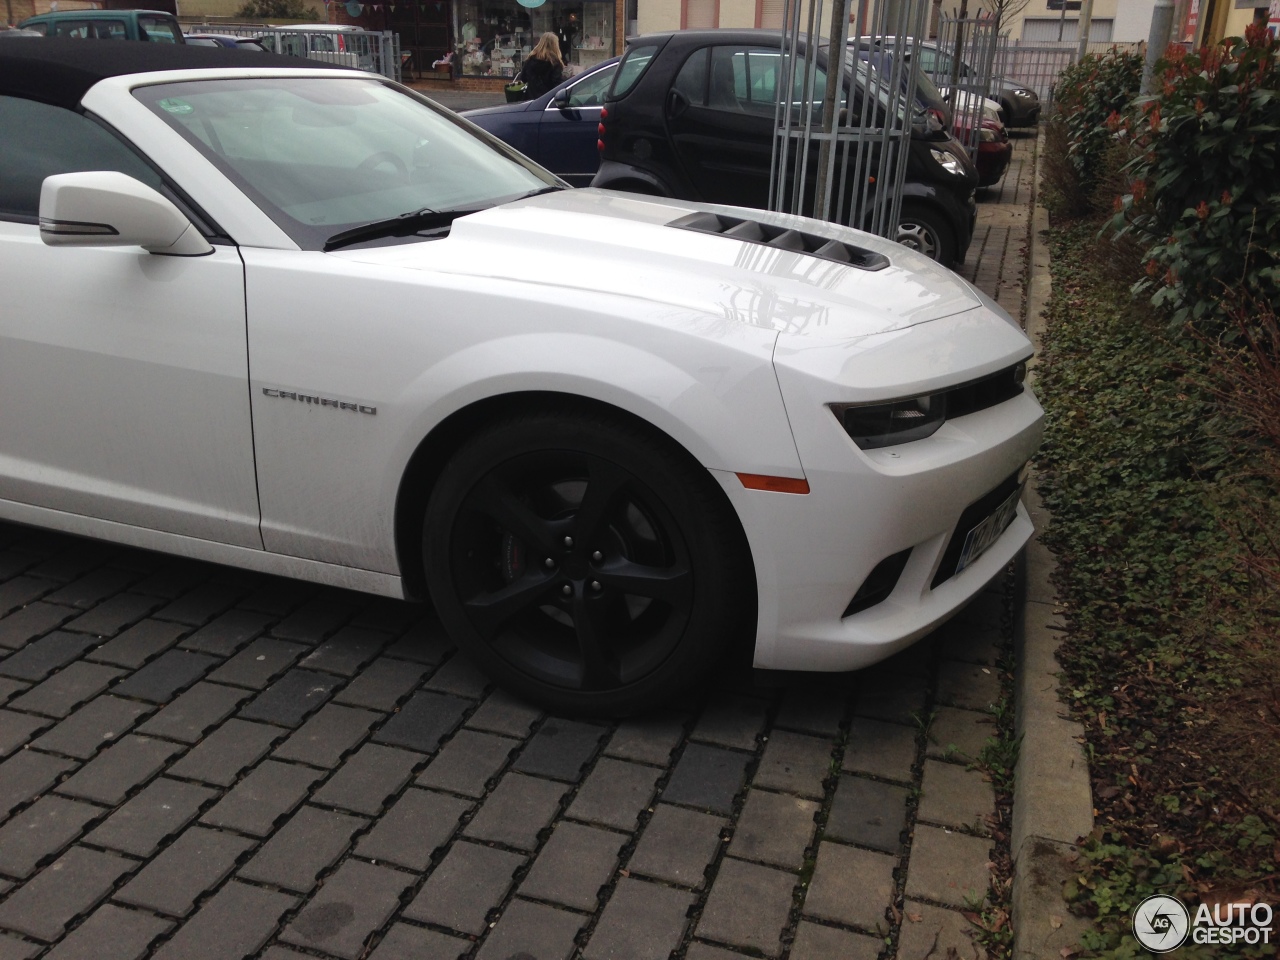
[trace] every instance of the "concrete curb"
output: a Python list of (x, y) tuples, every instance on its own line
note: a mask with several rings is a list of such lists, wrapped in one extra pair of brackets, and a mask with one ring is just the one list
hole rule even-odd
[[(1060, 957), (1060, 949), (1076, 945), (1089, 922), (1070, 914), (1061, 896), (1061, 884), (1071, 876), (1074, 842), (1093, 829), (1093, 812), (1089, 772), (1083, 748), (1083, 727), (1071, 719), (1057, 692), (1060, 668), (1055, 655), (1063, 630), (1050, 580), (1054, 560), (1038, 535), (1029, 544), (1018, 566), (1023, 614), (1015, 639), (1017, 655), (1015, 733), (1022, 739), (1015, 775), (1011, 846), (1015, 869), (1012, 895), (1013, 953), (1015, 960), (1037, 960)], [(1028, 280), (1027, 331), (1039, 351), (1044, 328), (1044, 313), (1051, 291), (1049, 257), (1043, 234), (1049, 227), (1046, 208), (1036, 205), (1030, 232), (1030, 275)], [(1052, 521), (1033, 485), (1028, 491), (1026, 505), (1040, 535)], [(1043, 149), (1037, 150), (1037, 184), (1040, 179)], [(1034, 360), (1030, 380), (1034, 384)]]

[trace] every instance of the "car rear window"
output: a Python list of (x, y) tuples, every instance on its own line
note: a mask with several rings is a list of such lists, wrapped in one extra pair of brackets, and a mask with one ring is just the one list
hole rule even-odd
[(178, 43), (182, 42), (180, 30), (175, 22), (165, 18), (145, 16), (138, 16), (138, 25), (140, 38), (151, 42)]
[(614, 100), (622, 98), (633, 89), (661, 47), (654, 44), (634, 45), (627, 50), (620, 62), (608, 99)]

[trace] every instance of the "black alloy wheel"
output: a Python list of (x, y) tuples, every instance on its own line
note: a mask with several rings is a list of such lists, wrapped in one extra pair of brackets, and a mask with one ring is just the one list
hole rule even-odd
[(623, 715), (652, 707), (698, 679), (712, 664), (744, 616), (738, 597), (749, 594), (751, 571), (744, 544), (724, 498), (707, 473), (678, 448), (632, 424), (591, 415), (546, 412), (498, 423), (480, 432), (451, 459), (433, 491), (424, 526), (424, 554), (431, 597), (449, 635), (505, 687), (552, 710), (591, 715)]

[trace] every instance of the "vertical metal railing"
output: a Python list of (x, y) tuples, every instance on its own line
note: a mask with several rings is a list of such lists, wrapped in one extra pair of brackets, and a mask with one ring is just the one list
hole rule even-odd
[(989, 17), (955, 17), (942, 14), (939, 23), (936, 57), (924, 59), (924, 69), (950, 102), (953, 115), (953, 133), (964, 143), (971, 156), (976, 156), (980, 135), (985, 101), (990, 95), (1000, 43), (996, 21)]
[(896, 235), (912, 125), (922, 118), (915, 105), (916, 69), (914, 60), (889, 53), (924, 33), (929, 0), (874, 4), (869, 0), (785, 0), (769, 200), (769, 209), (803, 214), (859, 227), (889, 238)]

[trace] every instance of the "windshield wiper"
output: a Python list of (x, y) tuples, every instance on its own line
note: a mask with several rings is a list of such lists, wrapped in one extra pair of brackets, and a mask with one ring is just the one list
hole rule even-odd
[(479, 212), (481, 208), (440, 211), (424, 208), (383, 220), (374, 221), (336, 234), (327, 239), (322, 249), (327, 252), (365, 241), (390, 237), (409, 236), (425, 230), (447, 226), (458, 218)]

